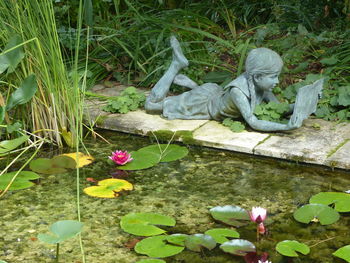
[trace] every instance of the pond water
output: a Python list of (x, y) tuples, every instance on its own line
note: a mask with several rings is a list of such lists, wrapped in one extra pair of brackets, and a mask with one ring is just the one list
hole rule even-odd
[[(98, 263), (132, 263), (147, 256), (138, 255), (126, 245), (134, 236), (124, 232), (119, 225), (121, 217), (132, 212), (152, 212), (172, 216), (177, 222), (175, 227), (169, 228), (169, 233), (180, 233), (189, 234), (202, 233), (211, 228), (225, 226), (211, 219), (209, 209), (216, 206), (237, 205), (249, 210), (253, 206), (261, 206), (268, 209), (267, 227), (269, 231), (269, 235), (256, 244), (259, 250), (268, 252), (273, 263), (290, 262), (280, 256), (274, 249), (277, 242), (288, 239), (300, 241), (312, 246), (310, 254), (296, 259), (292, 262), (315, 263), (345, 262), (332, 256), (336, 249), (349, 244), (349, 214), (342, 214), (340, 220), (335, 224), (324, 226), (315, 223), (307, 225), (296, 222), (292, 215), (296, 208), (307, 203), (311, 196), (322, 191), (344, 191), (350, 189), (350, 180), (349, 173), (342, 171), (332, 171), (323, 167), (305, 166), (292, 163), (254, 157), (247, 155), (200, 147), (188, 146), (190, 154), (182, 160), (159, 164), (151, 169), (129, 172), (126, 179), (134, 185), (135, 189), (128, 194), (114, 199), (103, 199), (91, 197), (81, 193), (81, 213), (84, 226), (82, 237), (87, 262)], [(56, 246), (43, 243), (35, 238), (40, 233), (46, 233), (50, 224), (58, 220), (76, 219), (76, 176), (74, 172), (58, 175), (44, 175), (38, 184), (28, 189), (10, 192), (0, 200), (0, 259), (10, 263), (25, 262), (53, 262)], [(101, 134), (113, 143), (109, 145), (101, 141), (90, 141), (85, 144), (91, 153), (96, 159), (94, 163), (80, 169), (81, 189), (93, 184), (85, 179), (92, 176), (95, 180), (110, 178), (116, 166), (107, 160), (111, 152), (117, 149), (136, 150), (152, 143), (150, 139), (113, 132), (105, 132)], [(243, 258), (226, 254), (217, 248), (211, 251), (205, 250), (199, 253), (186, 250), (177, 256), (166, 258), (166, 262), (179, 263), (205, 263), (244, 262)], [(74, 238), (61, 244), (60, 251), (60, 262), (82, 262), (78, 238)], [(242, 238), (255, 242), (255, 225), (251, 225), (237, 229)], [(56, 150), (48, 149), (41, 152), (40, 156), (51, 157), (57, 154)]]

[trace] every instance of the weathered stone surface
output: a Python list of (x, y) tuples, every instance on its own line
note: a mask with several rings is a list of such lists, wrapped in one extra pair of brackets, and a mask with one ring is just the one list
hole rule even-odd
[(350, 138), (350, 124), (337, 124), (320, 120), (305, 120), (303, 127), (290, 133), (279, 134), (273, 135), (254, 149), (254, 154), (267, 156), (310, 163), (312, 163), (324, 165), (328, 156), (345, 140)]
[(247, 153), (253, 153), (253, 148), (270, 135), (256, 132), (249, 132), (245, 131), (238, 133), (234, 133), (228, 128), (215, 121), (210, 121), (194, 132), (193, 137), (196, 141), (199, 141), (201, 145), (217, 148), (225, 149), (235, 151)]
[(350, 169), (350, 140), (346, 140), (348, 141), (343, 145), (333, 154), (325, 161), (325, 165), (329, 166), (334, 167), (345, 169)]

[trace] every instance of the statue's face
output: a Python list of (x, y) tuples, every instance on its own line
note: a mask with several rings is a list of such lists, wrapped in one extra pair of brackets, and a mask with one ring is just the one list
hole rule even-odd
[(258, 75), (254, 77), (255, 83), (256, 86), (261, 90), (265, 92), (266, 91), (272, 91), (272, 90), (279, 82), (279, 78), (278, 80), (279, 75), (279, 71), (278, 73), (268, 74), (264, 74)]

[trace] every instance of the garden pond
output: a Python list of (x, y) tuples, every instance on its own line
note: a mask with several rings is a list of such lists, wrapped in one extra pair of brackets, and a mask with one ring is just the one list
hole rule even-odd
[[(300, 255), (293, 262), (314, 263), (331, 263), (344, 261), (331, 255), (339, 248), (349, 244), (349, 230), (350, 220), (349, 213), (342, 213), (340, 219), (335, 223), (324, 226), (317, 223), (303, 224), (296, 221), (293, 217), (293, 212), (299, 207), (308, 203), (310, 197), (320, 192), (330, 191), (343, 192), (350, 189), (350, 173), (345, 171), (333, 171), (325, 167), (308, 166), (272, 159), (254, 157), (249, 155), (188, 145), (189, 154), (181, 160), (159, 164), (149, 169), (124, 172), (118, 172), (117, 166), (108, 159), (112, 151), (119, 149), (130, 151), (155, 143), (152, 139), (114, 132), (104, 131), (100, 133), (112, 143), (108, 144), (100, 140), (87, 140), (86, 147), (95, 159), (93, 163), (80, 169), (81, 194), (80, 199), (81, 216), (84, 226), (81, 234), (87, 262), (98, 263), (132, 263), (147, 257), (136, 253), (133, 248), (134, 243), (140, 238), (123, 231), (120, 226), (120, 218), (130, 213), (149, 212), (170, 216), (176, 220), (176, 225), (172, 227), (165, 227), (169, 234), (177, 233), (190, 234), (202, 233), (214, 227), (229, 227), (213, 219), (208, 210), (217, 206), (236, 205), (249, 210), (256, 205), (267, 209), (268, 215), (265, 224), (269, 233), (256, 243), (256, 227), (253, 223), (237, 229), (243, 239), (249, 240), (255, 244), (259, 252), (268, 252), (273, 263), (292, 262), (275, 251), (276, 243), (285, 240), (297, 240), (308, 245), (312, 251), (306, 256)], [(72, 172), (54, 175), (42, 175), (34, 186), (26, 189), (8, 192), (0, 201), (0, 259), (9, 263), (26, 262), (30, 263), (53, 262), (55, 255), (55, 245), (44, 244), (37, 237), (39, 233), (47, 233), (50, 225), (59, 220), (76, 220), (76, 172)], [(181, 254), (163, 259), (169, 263), (209, 263), (244, 262), (244, 258), (225, 253), (217, 247), (211, 251), (204, 249), (200, 252), (195, 252), (185, 249)], [(99, 181), (114, 176), (121, 177), (133, 184), (134, 190), (111, 199), (93, 197), (85, 194), (82, 189), (94, 185), (93, 180)], [(62, 243), (60, 247), (60, 262), (82, 262), (78, 238), (76, 237)], [(59, 150), (52, 148), (47, 148), (39, 153), (39, 157), (52, 157), (69, 149)]]

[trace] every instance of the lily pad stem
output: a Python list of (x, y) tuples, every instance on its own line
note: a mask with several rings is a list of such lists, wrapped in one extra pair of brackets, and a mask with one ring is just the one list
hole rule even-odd
[(58, 263), (59, 261), (59, 243), (57, 243), (56, 248), (56, 262)]

